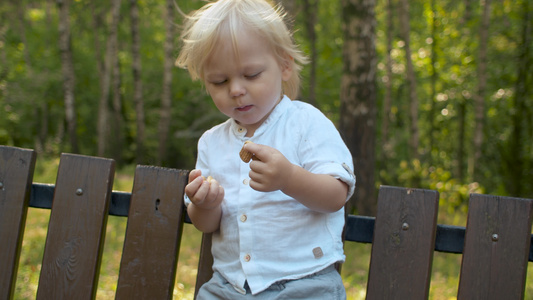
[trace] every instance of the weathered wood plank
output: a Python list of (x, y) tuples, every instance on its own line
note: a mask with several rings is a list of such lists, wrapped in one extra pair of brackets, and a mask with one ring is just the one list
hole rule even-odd
[(37, 295), (37, 299), (94, 299), (96, 295), (97, 284), (104, 242), (106, 225), (115, 169), (115, 164), (114, 160), (70, 154), (62, 154), (59, 167), (43, 260)]
[(202, 238), (200, 253), (198, 267), (198, 271), (196, 280), (195, 293), (195, 299), (201, 286), (206, 282), (210, 280), (213, 274), (212, 266), (213, 264), (213, 257), (211, 252), (212, 240), (212, 233), (207, 234), (203, 233)]
[(182, 231), (184, 222), (183, 191), (187, 182), (188, 172), (181, 170), (142, 166), (138, 166), (136, 170), (124, 246), (120, 268), (116, 299), (172, 299)]
[(428, 299), (432, 262), (435, 244), (436, 227), (438, 208), (438, 193), (432, 190), (412, 189), (381, 186), (378, 197), (378, 210), (375, 225), (367, 290), (367, 299)]
[(532, 200), (526, 199), (488, 195), (472, 194), (470, 198), (464, 250), (458, 293), (458, 299), (523, 299), (524, 297), (532, 220)]
[(1, 247), (0, 256), (0, 265), (3, 269), (0, 273), (0, 299), (12, 299), (14, 292), (20, 254), (26, 217), (36, 158), (36, 153), (32, 150), (4, 146), (0, 146), (0, 243)]

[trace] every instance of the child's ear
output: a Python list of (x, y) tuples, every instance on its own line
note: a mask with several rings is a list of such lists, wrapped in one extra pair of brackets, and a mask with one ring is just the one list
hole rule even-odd
[(291, 78), (293, 70), (294, 60), (294, 58), (293, 57), (289, 55), (285, 55), (282, 61), (281, 61), (282, 79), (283, 81), (287, 81)]

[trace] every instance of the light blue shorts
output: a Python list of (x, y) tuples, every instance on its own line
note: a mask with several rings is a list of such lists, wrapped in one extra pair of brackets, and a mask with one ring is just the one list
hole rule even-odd
[(338, 300), (346, 300), (346, 292), (340, 275), (336, 270), (333, 264), (325, 269), (316, 273), (297, 280), (283, 280), (272, 285), (264, 291), (256, 295), (252, 295), (247, 284), (245, 286), (246, 294), (244, 295), (235, 290), (232, 285), (217, 272), (214, 273), (212, 278), (201, 287), (198, 293), (197, 300), (227, 299), (269, 299), (314, 299), (321, 300), (325, 299)]

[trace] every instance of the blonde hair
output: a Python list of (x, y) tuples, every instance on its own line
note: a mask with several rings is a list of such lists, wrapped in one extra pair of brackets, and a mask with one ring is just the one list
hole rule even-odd
[(272, 47), (274, 53), (280, 65), (288, 63), (293, 73), (289, 80), (283, 82), (283, 91), (289, 98), (294, 99), (298, 96), (300, 85), (300, 73), (303, 64), (307, 63), (307, 59), (294, 42), (292, 38), (292, 34), (284, 22), (285, 14), (280, 5), (274, 6), (265, 0), (221, 0), (207, 4), (200, 9), (194, 12), (187, 18), (182, 36), (183, 45), (176, 62), (177, 67), (186, 68), (193, 80), (204, 80), (203, 69), (204, 65), (220, 39), (221, 33), (228, 29), (234, 48), (239, 42), (236, 37), (239, 30), (247, 29), (264, 37)]

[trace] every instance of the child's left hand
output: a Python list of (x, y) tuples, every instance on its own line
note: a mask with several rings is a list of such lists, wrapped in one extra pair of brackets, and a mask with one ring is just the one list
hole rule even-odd
[(337, 211), (343, 207), (345, 203), (348, 190), (348, 185), (340, 180), (328, 174), (314, 174), (297, 165), (293, 164), (278, 150), (268, 146), (250, 143), (243, 146), (245, 150), (254, 154), (260, 160), (252, 160), (250, 163), (250, 187), (257, 191), (268, 192), (279, 190), (293, 198), (309, 208), (319, 212), (333, 212)]
[(267, 192), (279, 190), (283, 190), (289, 182), (293, 172), (294, 166), (281, 152), (274, 148), (264, 145), (249, 143), (244, 146), (244, 149), (254, 154), (260, 160), (254, 160), (250, 162), (250, 187), (258, 191)]

